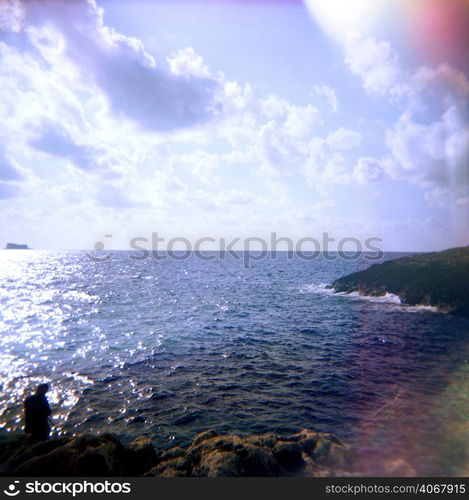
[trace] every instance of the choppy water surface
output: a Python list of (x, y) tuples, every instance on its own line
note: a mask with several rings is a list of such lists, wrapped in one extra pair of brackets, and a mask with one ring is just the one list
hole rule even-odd
[(217, 261), (131, 260), (126, 252), (117, 253), (107, 262), (94, 262), (81, 252), (1, 251), (0, 369), (2, 409), (1, 425), (9, 429), (21, 428), (21, 400), (36, 383), (48, 381), (52, 387), (49, 398), (53, 406), (57, 431), (113, 431), (127, 440), (145, 433), (160, 447), (189, 443), (195, 433), (210, 427), (220, 431), (244, 433), (295, 432), (305, 427), (333, 432), (365, 453), (367, 472), (387, 460), (404, 459), (420, 474), (468, 474), (468, 320), (420, 309), (400, 306), (393, 297), (374, 301), (329, 293), (323, 286), (343, 274), (367, 267), (367, 261), (289, 260), (281, 253), (276, 260), (255, 261), (249, 270), (232, 258)]

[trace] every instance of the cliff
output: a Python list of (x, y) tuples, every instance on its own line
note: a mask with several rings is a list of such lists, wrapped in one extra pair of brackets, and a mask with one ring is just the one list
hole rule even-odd
[(380, 264), (376, 264), (363, 271), (353, 273), (336, 280), (332, 285), (336, 292), (342, 292), (349, 293), (355, 291), (367, 296), (381, 296), (387, 293), (391, 293), (400, 296), (402, 304), (411, 305), (423, 305), (437, 307), (440, 311), (469, 317), (469, 247), (461, 247), (438, 252), (419, 254), (388, 261)]

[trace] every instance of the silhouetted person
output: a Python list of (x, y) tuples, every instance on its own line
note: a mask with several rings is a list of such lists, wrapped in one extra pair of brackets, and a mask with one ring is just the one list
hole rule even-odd
[(49, 389), (48, 384), (40, 384), (37, 388), (35, 394), (27, 397), (24, 402), (25, 426), (25, 433), (31, 435), (31, 438), (35, 441), (45, 440), (49, 438), (50, 428), (48, 417), (50, 416), (51, 412), (48, 401), (45, 395)]

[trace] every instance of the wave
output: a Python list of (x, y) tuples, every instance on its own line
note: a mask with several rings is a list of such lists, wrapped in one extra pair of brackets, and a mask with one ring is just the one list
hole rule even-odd
[(365, 295), (357, 291), (349, 292), (337, 292), (328, 284), (321, 283), (305, 285), (300, 287), (300, 293), (313, 293), (331, 296), (342, 296), (357, 300), (365, 301), (370, 303), (387, 304), (399, 306), (399, 309), (408, 312), (419, 312), (423, 311), (438, 312), (442, 312), (436, 307), (422, 304), (414, 305), (409, 305), (403, 304), (400, 296), (392, 293), (387, 292), (383, 295), (379, 296)]

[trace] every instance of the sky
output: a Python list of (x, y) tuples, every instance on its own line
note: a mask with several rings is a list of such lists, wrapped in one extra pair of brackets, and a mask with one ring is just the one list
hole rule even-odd
[(155, 231), (163, 238), (266, 238), (276, 231), (278, 237), (321, 239), (324, 232), (334, 239), (380, 237), (384, 251), (431, 251), (469, 244), (469, 62), (463, 51), (469, 44), (469, 1), (463, 0), (201, 0), (0, 0), (0, 247), (11, 241), (45, 249), (87, 249), (104, 240), (107, 248), (126, 249), (132, 237), (150, 237)]

